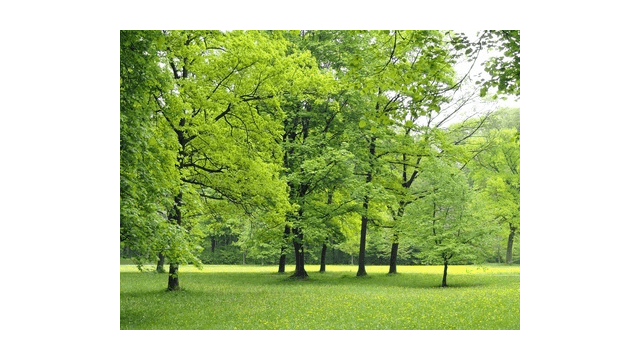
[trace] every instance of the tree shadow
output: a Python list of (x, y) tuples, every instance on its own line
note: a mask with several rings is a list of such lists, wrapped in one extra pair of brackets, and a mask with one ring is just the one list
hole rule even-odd
[[(364, 276), (357, 276), (352, 272), (310, 272), (307, 278), (291, 277), (293, 271), (281, 273), (280, 272), (258, 273), (237, 272), (205, 273), (193, 273), (181, 274), (181, 289), (177, 291), (166, 291), (166, 286), (161, 289), (127, 291), (124, 295), (121, 291), (121, 296), (133, 297), (156, 296), (167, 294), (190, 294), (197, 295), (211, 293), (207, 286), (212, 283), (221, 284), (228, 284), (239, 288), (257, 286), (282, 286), (286, 287), (299, 285), (312, 286), (329, 286), (336, 287), (367, 286), (418, 289), (458, 289), (480, 287), (490, 285), (468, 279), (464, 279), (465, 275), (453, 276), (448, 276), (447, 287), (441, 287), (442, 275), (432, 274), (397, 273), (393, 274), (383, 273), (375, 273)], [(215, 277), (215, 281), (208, 281), (211, 277)]]

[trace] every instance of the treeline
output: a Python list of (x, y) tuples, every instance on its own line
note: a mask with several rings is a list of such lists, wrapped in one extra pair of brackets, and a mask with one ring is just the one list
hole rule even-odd
[[(279, 253), (256, 254), (254, 249), (247, 249), (240, 246), (238, 234), (227, 233), (220, 235), (214, 235), (204, 238), (201, 251), (197, 256), (203, 264), (230, 265), (275, 265), (279, 264), (280, 257)], [(391, 247), (388, 240), (372, 231), (368, 239), (366, 255), (366, 263), (373, 265), (389, 265)], [(470, 264), (479, 262), (494, 263), (505, 263), (507, 239), (497, 235), (492, 247), (485, 249), (485, 255), (473, 261), (466, 260), (457, 262), (455, 258), (452, 264)], [(397, 265), (422, 265), (427, 264), (423, 256), (423, 247), (418, 244), (404, 242), (397, 261)], [(350, 254), (342, 250), (340, 244), (330, 244), (325, 254), (325, 265), (352, 265), (357, 264), (357, 254)], [(322, 257), (322, 246), (311, 244), (305, 254), (305, 263), (320, 266)], [(121, 250), (121, 258), (125, 259), (134, 258), (139, 254), (124, 246)], [(513, 246), (513, 254), (512, 263), (519, 264), (519, 241)], [(285, 265), (295, 264), (295, 259), (287, 256)]]
[[(512, 263), (518, 255), (519, 225), (519, 109), (475, 113), (453, 123), (476, 98), (519, 93), (519, 31), (482, 31), (472, 42), (463, 34), (439, 31), (122, 31), (120, 52), (121, 132), (121, 250), (141, 263), (157, 260), (159, 272), (169, 265), (168, 290), (179, 290), (178, 271), (180, 264), (236, 260), (278, 263), (282, 273), (288, 262), (295, 265), (292, 277), (307, 277), (305, 262), (324, 263), (344, 262), (344, 255), (358, 263), (358, 276), (366, 276), (366, 264), (385, 263), (394, 274), (398, 263), (439, 263), (446, 269), (449, 264), (498, 260)], [(482, 48), (500, 49), (504, 55), (483, 63), (486, 78), (473, 79), (467, 74), (455, 74), (454, 63), (466, 59), (474, 65)]]

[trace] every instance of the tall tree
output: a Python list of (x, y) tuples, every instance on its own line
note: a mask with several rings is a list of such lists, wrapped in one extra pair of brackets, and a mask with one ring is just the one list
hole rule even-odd
[[(455, 60), (467, 55), (474, 64), (478, 57), (481, 49), (488, 47), (499, 51), (502, 56), (492, 58), (484, 64), (486, 72), (491, 76), (491, 80), (483, 80), (476, 83), (477, 87), (466, 94), (456, 94), (462, 86), (468, 87), (467, 80), (469, 73), (462, 75), (456, 85), (451, 88), (454, 96), (446, 107), (427, 114), (427, 126), (422, 129), (414, 125), (417, 123), (414, 112), (403, 128), (405, 144), (413, 142), (419, 144), (409, 134), (414, 130), (416, 135), (423, 134), (426, 143), (432, 142), (421, 149), (410, 150), (411, 148), (405, 145), (402, 150), (402, 159), (397, 154), (391, 161), (401, 166), (401, 170), (396, 171), (397, 176), (402, 173), (401, 180), (394, 181), (401, 186), (391, 184), (390, 188), (396, 195), (398, 199), (397, 206), (391, 209), (396, 222), (403, 217), (405, 207), (416, 199), (426, 194), (413, 192), (409, 189), (418, 176), (422, 173), (419, 165), (422, 156), (411, 156), (413, 152), (418, 154), (427, 152), (434, 147), (439, 149), (440, 155), (457, 157), (460, 149), (456, 146), (462, 144), (477, 132), (488, 127), (485, 123), (491, 112), (483, 114), (480, 119), (474, 119), (473, 115), (481, 115), (473, 111), (462, 124), (456, 124), (457, 131), (449, 132), (446, 137), (433, 135), (443, 134), (436, 131), (468, 105), (472, 105), (477, 95), (484, 96), (490, 88), (498, 87), (498, 95), (507, 93), (519, 95), (519, 31), (484, 31), (479, 33), (478, 39), (472, 43), (463, 35), (454, 35), (450, 37), (450, 42), (454, 51), (451, 55)], [(389, 273), (395, 273), (399, 236), (396, 230), (393, 238)], [(407, 176), (408, 172), (412, 175)]]
[(485, 251), (487, 240), (492, 231), (491, 223), (484, 205), (471, 189), (463, 172), (459, 171), (458, 167), (448, 163), (442, 159), (433, 159), (428, 166), (432, 169), (420, 185), (429, 189), (428, 195), (412, 204), (407, 210), (411, 220), (403, 224), (406, 233), (423, 240), (423, 245), (425, 260), (429, 263), (443, 263), (442, 287), (447, 287), (447, 275), (448, 267), (452, 261), (473, 261), (481, 258)]
[(519, 131), (515, 128), (504, 128), (500, 129), (492, 129), (484, 133), (483, 137), (470, 142), (469, 146), (484, 149), (476, 155), (470, 163), (471, 175), (475, 186), (486, 201), (492, 204), (491, 213), (501, 224), (507, 239), (506, 252), (506, 263), (513, 263), (513, 247), (520, 230), (520, 142)]
[(154, 113), (156, 109), (153, 94), (159, 91), (167, 91), (171, 88), (170, 77), (158, 67), (159, 58), (158, 53), (163, 47), (164, 37), (160, 31), (120, 31), (120, 233), (121, 245), (133, 250), (138, 266), (147, 261), (155, 261), (171, 234), (171, 230), (166, 221), (167, 212), (173, 201), (173, 196), (179, 185), (179, 177), (173, 165), (173, 153), (168, 149), (170, 142), (163, 136), (165, 132)]
[(180, 230), (181, 236), (172, 237), (163, 253), (170, 263), (169, 290), (179, 289), (177, 278), (178, 264), (193, 261), (192, 252), (177, 249), (191, 249), (198, 240), (189, 236), (195, 218), (207, 214), (226, 215), (238, 210), (250, 215), (264, 215), (266, 223), (282, 222), (288, 206), (285, 181), (281, 178), (282, 154), (279, 143), (282, 132), (280, 102), (285, 93), (295, 93), (312, 61), (307, 54), (288, 54), (288, 43), (280, 33), (193, 31), (168, 31), (164, 33), (165, 46), (160, 65), (171, 74), (173, 83), (169, 90), (161, 90), (154, 94), (157, 108), (173, 144), (175, 166), (179, 174), (180, 185), (168, 215), (169, 222)]
[(342, 207), (344, 203), (327, 202), (327, 191), (334, 191), (352, 175), (349, 162), (351, 155), (337, 140), (341, 139), (341, 120), (337, 115), (337, 109), (332, 107), (333, 101), (323, 100), (318, 97), (314, 103), (307, 101), (292, 101), (285, 124), (285, 132), (283, 144), (285, 149), (284, 159), (290, 193), (289, 200), (296, 209), (290, 216), (284, 231), (293, 243), (296, 257), (296, 270), (292, 277), (307, 277), (304, 267), (304, 250), (306, 244), (316, 241), (324, 241), (332, 230), (328, 223), (334, 215), (333, 208)]
[[(368, 151), (363, 154), (366, 186), (376, 187), (374, 179), (386, 167), (384, 155), (398, 153), (397, 147), (401, 142), (392, 139), (405, 132), (396, 130), (405, 128), (404, 124), (438, 110), (445, 100), (448, 91), (454, 88), (452, 64), (454, 59), (449, 55), (449, 50), (443, 41), (443, 33), (435, 31), (382, 31), (368, 33), (367, 45), (359, 52), (355, 54), (351, 61), (352, 68), (344, 78), (351, 82), (364, 84), (361, 91), (370, 96), (370, 100), (359, 123), (363, 133), (364, 147)], [(376, 193), (370, 188), (363, 200), (363, 209), (361, 227), (361, 240), (358, 276), (366, 275), (365, 265), (366, 233), (369, 220), (370, 194)]]
[[(327, 40), (317, 40), (314, 32), (298, 34), (289, 33), (289, 39), (301, 50), (312, 49), (317, 60), (316, 75), (313, 82), (309, 81), (309, 88), (300, 95), (287, 97), (284, 107), (285, 112), (283, 143), (285, 171), (289, 188), (289, 201), (296, 210), (290, 214), (283, 235), (292, 241), (296, 258), (296, 269), (292, 276), (303, 278), (307, 276), (304, 266), (306, 246), (323, 242), (329, 237), (340, 238), (334, 221), (338, 217), (352, 210), (353, 200), (348, 196), (342, 196), (353, 184), (353, 158), (352, 149), (353, 131), (356, 127), (351, 114), (352, 99), (359, 94), (338, 86), (338, 78), (332, 65), (338, 57), (334, 57), (325, 50), (320, 51), (316, 46)], [(328, 194), (339, 194), (328, 201)]]
[[(357, 73), (366, 81), (373, 80), (377, 91), (369, 111), (359, 123), (365, 133), (363, 137), (368, 142), (363, 146), (370, 151), (364, 157), (369, 168), (376, 169), (373, 173), (365, 172), (365, 182), (382, 184), (386, 191), (395, 198), (395, 205), (390, 205), (394, 221), (401, 219), (406, 206), (423, 194), (411, 193), (410, 189), (419, 174), (420, 161), (425, 156), (432, 156), (434, 129), (442, 125), (447, 119), (432, 122), (444, 104), (448, 102), (462, 82), (454, 82), (452, 64), (461, 54), (453, 49), (445, 40), (443, 33), (438, 32), (394, 31), (387, 33), (376, 33), (369, 46), (377, 46), (378, 58), (364, 57), (367, 67)], [(363, 215), (361, 230), (361, 247), (359, 275), (365, 275), (364, 256), (367, 226), (369, 222), (369, 216)], [(393, 234), (390, 264), (390, 273), (395, 273), (399, 234)], [(368, 208), (364, 213), (368, 213), (369, 199), (365, 197), (362, 208)], [(353, 62), (357, 68), (360, 59), (356, 56)], [(372, 181), (376, 174), (381, 181)]]

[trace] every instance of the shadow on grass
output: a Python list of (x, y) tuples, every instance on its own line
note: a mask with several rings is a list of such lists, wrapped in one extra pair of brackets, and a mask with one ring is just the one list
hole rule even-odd
[(489, 278), (478, 278), (474, 275), (448, 275), (448, 287), (441, 287), (442, 275), (432, 274), (397, 273), (393, 274), (383, 273), (375, 273), (357, 277), (354, 272), (309, 272), (309, 276), (305, 278), (292, 278), (293, 271), (282, 273), (278, 272), (258, 273), (236, 272), (206, 273), (185, 273), (180, 275), (181, 285), (181, 290), (176, 292), (168, 292), (165, 285), (162, 289), (134, 289), (130, 291), (121, 291), (121, 296), (134, 297), (157, 296), (169, 294), (189, 294), (197, 296), (201, 294), (210, 294), (213, 287), (222, 287), (232, 289), (244, 289), (253, 292), (266, 287), (287, 288), (300, 286), (313, 288), (326, 286), (339, 288), (344, 287), (364, 288), (373, 286), (383, 288), (430, 289), (452, 289), (475, 288), (489, 286), (495, 283)]
[[(216, 280), (232, 283), (242, 280), (242, 285), (248, 285), (252, 283), (268, 286), (282, 286), (287, 287), (302, 284), (306, 286), (324, 286), (347, 287), (357, 286), (368, 287), (372, 286), (381, 287), (393, 287), (421, 289), (444, 288), (441, 286), (442, 276), (433, 274), (407, 274), (399, 273), (393, 274), (381, 273), (369, 274), (365, 276), (357, 276), (351, 272), (338, 272), (310, 273), (308, 277), (302, 278), (291, 277), (293, 272), (261, 274), (254, 274), (251, 276), (246, 273), (230, 273), (218, 274), (221, 276)], [(464, 281), (456, 282), (456, 276), (448, 277), (448, 286), (445, 288), (465, 288), (487, 286), (483, 283)], [(269, 278), (271, 281), (265, 283), (264, 278)], [(218, 275), (216, 274), (206, 274), (209, 275)]]
[(132, 300), (138, 298), (160, 297), (165, 296), (181, 296), (181, 294), (194, 293), (200, 292), (205, 293), (206, 291), (197, 290), (193, 291), (188, 288), (183, 287), (179, 290), (170, 291), (165, 287), (161, 289), (145, 290), (133, 290), (129, 291), (121, 292), (120, 296), (128, 300)]

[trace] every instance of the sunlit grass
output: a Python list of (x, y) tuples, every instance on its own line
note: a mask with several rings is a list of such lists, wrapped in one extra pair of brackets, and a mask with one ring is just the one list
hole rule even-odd
[(326, 274), (317, 273), (318, 265), (306, 265), (310, 277), (304, 281), (288, 279), (291, 272), (278, 275), (276, 266), (207, 265), (200, 270), (192, 266), (180, 266), (180, 284), (184, 291), (166, 293), (167, 275), (153, 273), (154, 267), (148, 265), (142, 273), (135, 266), (121, 265), (121, 329), (520, 329), (520, 291), (519, 266), (449, 266), (448, 288), (441, 288), (442, 266), (398, 266), (399, 275), (387, 276), (388, 266), (367, 266), (368, 278), (356, 278), (357, 266), (341, 265), (328, 265)]

